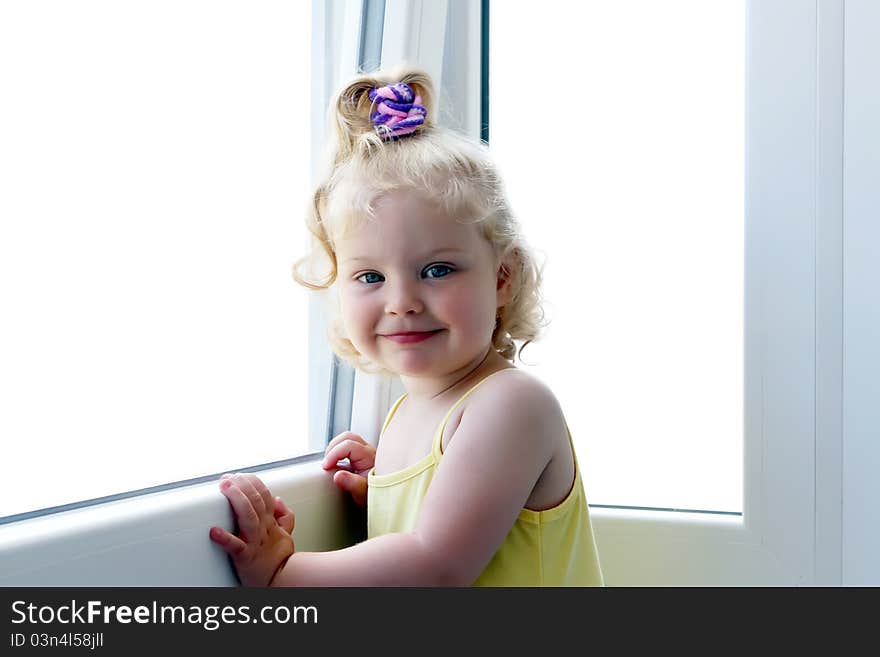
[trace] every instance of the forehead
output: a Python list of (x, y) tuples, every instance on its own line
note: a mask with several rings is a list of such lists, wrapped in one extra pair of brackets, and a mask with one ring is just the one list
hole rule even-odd
[(377, 200), (374, 218), (358, 222), (336, 244), (337, 255), (341, 260), (369, 256), (378, 256), (405, 253), (412, 255), (441, 248), (451, 248), (468, 251), (478, 250), (484, 241), (477, 225), (472, 222), (460, 222), (449, 216), (442, 207), (416, 192), (400, 190), (390, 193)]

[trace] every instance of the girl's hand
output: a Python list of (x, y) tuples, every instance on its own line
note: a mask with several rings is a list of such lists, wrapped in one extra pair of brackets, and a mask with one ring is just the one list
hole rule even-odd
[[(322, 466), (325, 470), (336, 469), (333, 481), (337, 486), (350, 493), (355, 503), (362, 507), (366, 506), (367, 498), (367, 474), (373, 468), (375, 461), (376, 449), (361, 437), (351, 432), (343, 432), (334, 438), (327, 446)], [(348, 465), (339, 466), (338, 462), (346, 457), (349, 461)]]
[(238, 537), (219, 527), (211, 527), (210, 538), (221, 546), (230, 556), (243, 586), (268, 586), (289, 557), (294, 553), (294, 542), (291, 535), (294, 527), (294, 514), (279, 497), (273, 497), (263, 482), (253, 474), (224, 474), (221, 478), (220, 489), (232, 507), (239, 530)]

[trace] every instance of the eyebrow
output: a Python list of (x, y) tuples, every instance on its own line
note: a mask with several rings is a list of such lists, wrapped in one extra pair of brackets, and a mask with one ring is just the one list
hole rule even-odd
[[(417, 258), (421, 260), (437, 256), (438, 254), (447, 253), (465, 253), (467, 252), (463, 249), (452, 247), (443, 247), (445, 248), (440, 248), (421, 255)], [(367, 256), (357, 256), (359, 257), (347, 258), (346, 262), (368, 261), (374, 259)]]

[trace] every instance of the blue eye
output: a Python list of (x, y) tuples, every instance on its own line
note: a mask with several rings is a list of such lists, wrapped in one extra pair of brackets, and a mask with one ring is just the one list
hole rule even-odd
[(375, 272), (365, 272), (355, 279), (366, 284), (374, 284), (383, 281), (384, 279), (381, 275)]
[(422, 273), (424, 278), (441, 278), (446, 276), (454, 271), (450, 266), (443, 264), (434, 264), (425, 268)]

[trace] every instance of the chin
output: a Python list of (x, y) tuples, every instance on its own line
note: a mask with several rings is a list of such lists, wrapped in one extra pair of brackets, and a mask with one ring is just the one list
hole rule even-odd
[(429, 354), (416, 350), (396, 354), (384, 361), (386, 364), (386, 368), (401, 376), (416, 377), (436, 376), (445, 372), (444, 367), (444, 363), (434, 355)]

